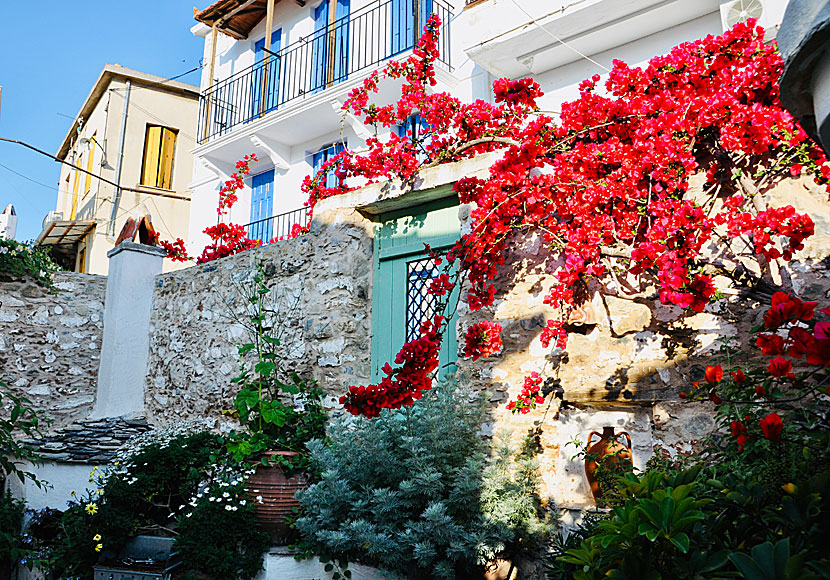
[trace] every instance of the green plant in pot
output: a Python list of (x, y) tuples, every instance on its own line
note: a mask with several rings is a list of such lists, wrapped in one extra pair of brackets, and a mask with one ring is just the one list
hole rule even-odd
[(323, 405), (323, 392), (314, 381), (303, 381), (297, 372), (288, 368), (281, 339), (289, 325), (300, 297), (288, 298), (294, 301), (286, 307), (286, 296), (271, 290), (266, 283), (265, 264), (261, 262), (251, 284), (239, 289), (248, 306), (247, 318), (238, 321), (249, 331), (252, 341), (238, 347), (243, 366), (241, 374), (232, 381), (240, 386), (231, 408), (223, 413), (238, 420), (243, 429), (222, 438), (227, 450), (235, 462), (246, 461), (258, 466), (248, 482), (248, 492), (257, 505), (257, 520), (275, 541), (288, 541), (290, 529), (286, 520), (300, 504), (293, 496), (309, 484), (311, 465), (306, 445), (310, 440), (325, 438), (327, 414)]

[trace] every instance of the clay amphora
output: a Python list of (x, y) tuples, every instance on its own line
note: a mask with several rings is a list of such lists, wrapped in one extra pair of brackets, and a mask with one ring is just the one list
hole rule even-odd
[[(585, 463), (586, 477), (595, 500), (599, 504), (604, 491), (601, 487), (596, 470), (601, 469), (613, 473), (621, 473), (631, 468), (631, 438), (625, 431), (615, 434), (614, 427), (606, 426), (601, 434), (596, 432), (591, 432), (587, 444)], [(623, 436), (627, 441), (627, 445), (622, 444), (618, 439)], [(592, 445), (591, 441), (595, 435), (601, 438)]]

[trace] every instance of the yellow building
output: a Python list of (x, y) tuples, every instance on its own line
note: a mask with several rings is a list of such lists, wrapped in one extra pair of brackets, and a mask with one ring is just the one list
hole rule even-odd
[(132, 70), (118, 65), (106, 65), (101, 73), (61, 145), (56, 157), (62, 160), (56, 209), (45, 217), (37, 244), (54, 246), (54, 254), (63, 266), (73, 271), (107, 275), (108, 265), (107, 252), (112, 249), (125, 220), (151, 214), (155, 230), (165, 239), (187, 238), (190, 200), (188, 185), (193, 172), (193, 158), (189, 151), (195, 146), (199, 100), (199, 87)]

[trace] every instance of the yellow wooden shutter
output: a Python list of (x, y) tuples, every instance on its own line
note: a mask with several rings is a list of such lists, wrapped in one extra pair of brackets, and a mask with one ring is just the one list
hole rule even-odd
[(145, 138), (144, 163), (141, 184), (151, 186), (158, 187), (159, 167), (159, 158), (162, 128), (157, 126), (148, 126)]
[(160, 168), (159, 172), (158, 187), (166, 189), (172, 189), (172, 180), (173, 164), (176, 138), (176, 134), (172, 129), (164, 128), (162, 131), (162, 140), (160, 156)]
[(90, 192), (91, 188), (92, 174), (95, 151), (94, 149), (96, 136), (94, 134), (89, 145), (94, 148), (87, 153), (87, 161), (86, 168), (87, 172), (85, 182), (84, 197)]
[(72, 204), (70, 216), (69, 220), (74, 220), (76, 216), (78, 201), (78, 192), (80, 177), (81, 172), (76, 168), (80, 168), (82, 164), (82, 159), (79, 158), (76, 167), (73, 188)]

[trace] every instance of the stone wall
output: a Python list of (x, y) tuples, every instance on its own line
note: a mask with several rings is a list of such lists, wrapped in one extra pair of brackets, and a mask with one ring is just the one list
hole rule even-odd
[[(591, 431), (601, 431), (606, 424), (631, 434), (635, 465), (642, 468), (652, 455), (674, 456), (692, 451), (715, 428), (713, 404), (679, 402), (679, 392), (690, 390), (693, 381), (703, 380), (706, 365), (726, 362), (718, 356), (724, 342), (749, 352), (737, 361), (758, 355), (750, 329), (761, 322), (770, 295), (736, 286), (721, 275), (714, 281), (725, 297), (708, 305), (702, 313), (690, 315), (676, 307), (660, 304), (654, 286), (634, 294), (626, 294), (614, 283), (589, 285), (587, 304), (569, 329), (567, 354), (541, 346), (540, 336), (545, 320), (558, 315), (541, 301), (555, 280), (552, 275), (560, 264), (550, 259), (540, 237), (514, 237), (498, 275), (496, 301), (489, 311), (471, 313), (463, 302), (459, 308), (459, 345), (466, 326), (484, 318), (501, 323), (504, 348), (499, 355), (473, 363), (459, 358), (460, 382), (476, 390), (486, 392), (494, 412), (487, 433), (508, 429), (517, 437), (537, 430), (544, 452), (540, 458), (547, 495), (560, 506), (590, 505), (590, 495), (581, 461), (574, 458), (579, 450), (574, 441), (586, 442)], [(816, 225), (816, 233), (790, 263), (780, 262), (778, 274), (764, 276), (769, 285), (796, 292), (801, 298), (827, 304), (830, 297), (830, 207), (825, 190), (804, 179), (787, 179), (763, 196), (770, 206), (792, 205), (800, 212), (809, 213)], [(524, 377), (534, 371), (560, 380), (570, 407), (563, 411), (555, 399), (526, 415), (511, 415), (504, 406), (521, 391)], [(637, 282), (622, 276), (619, 285)]]
[(151, 324), (150, 355), (147, 376), (146, 403), (150, 420), (159, 424), (179, 418), (207, 417), (219, 419), (221, 410), (228, 409), (238, 387), (230, 382), (240, 371), (239, 344), (250, 342), (250, 333), (246, 328), (246, 295), (250, 292), (260, 262), (264, 268), (270, 306), (277, 310), (285, 365), (306, 377), (312, 377), (332, 395), (339, 395), (348, 385), (365, 383), (369, 378), (370, 358), (372, 253), (371, 223), (352, 211), (318, 212), (310, 233), (210, 263), (157, 276)]
[(101, 344), (106, 277), (60, 272), (55, 274), (53, 291), (48, 291), (27, 278), (0, 281), (0, 377), (15, 393), (31, 400), (35, 408), (45, 410), (48, 417), (54, 420), (52, 427), (60, 427), (85, 416), (94, 402)]

